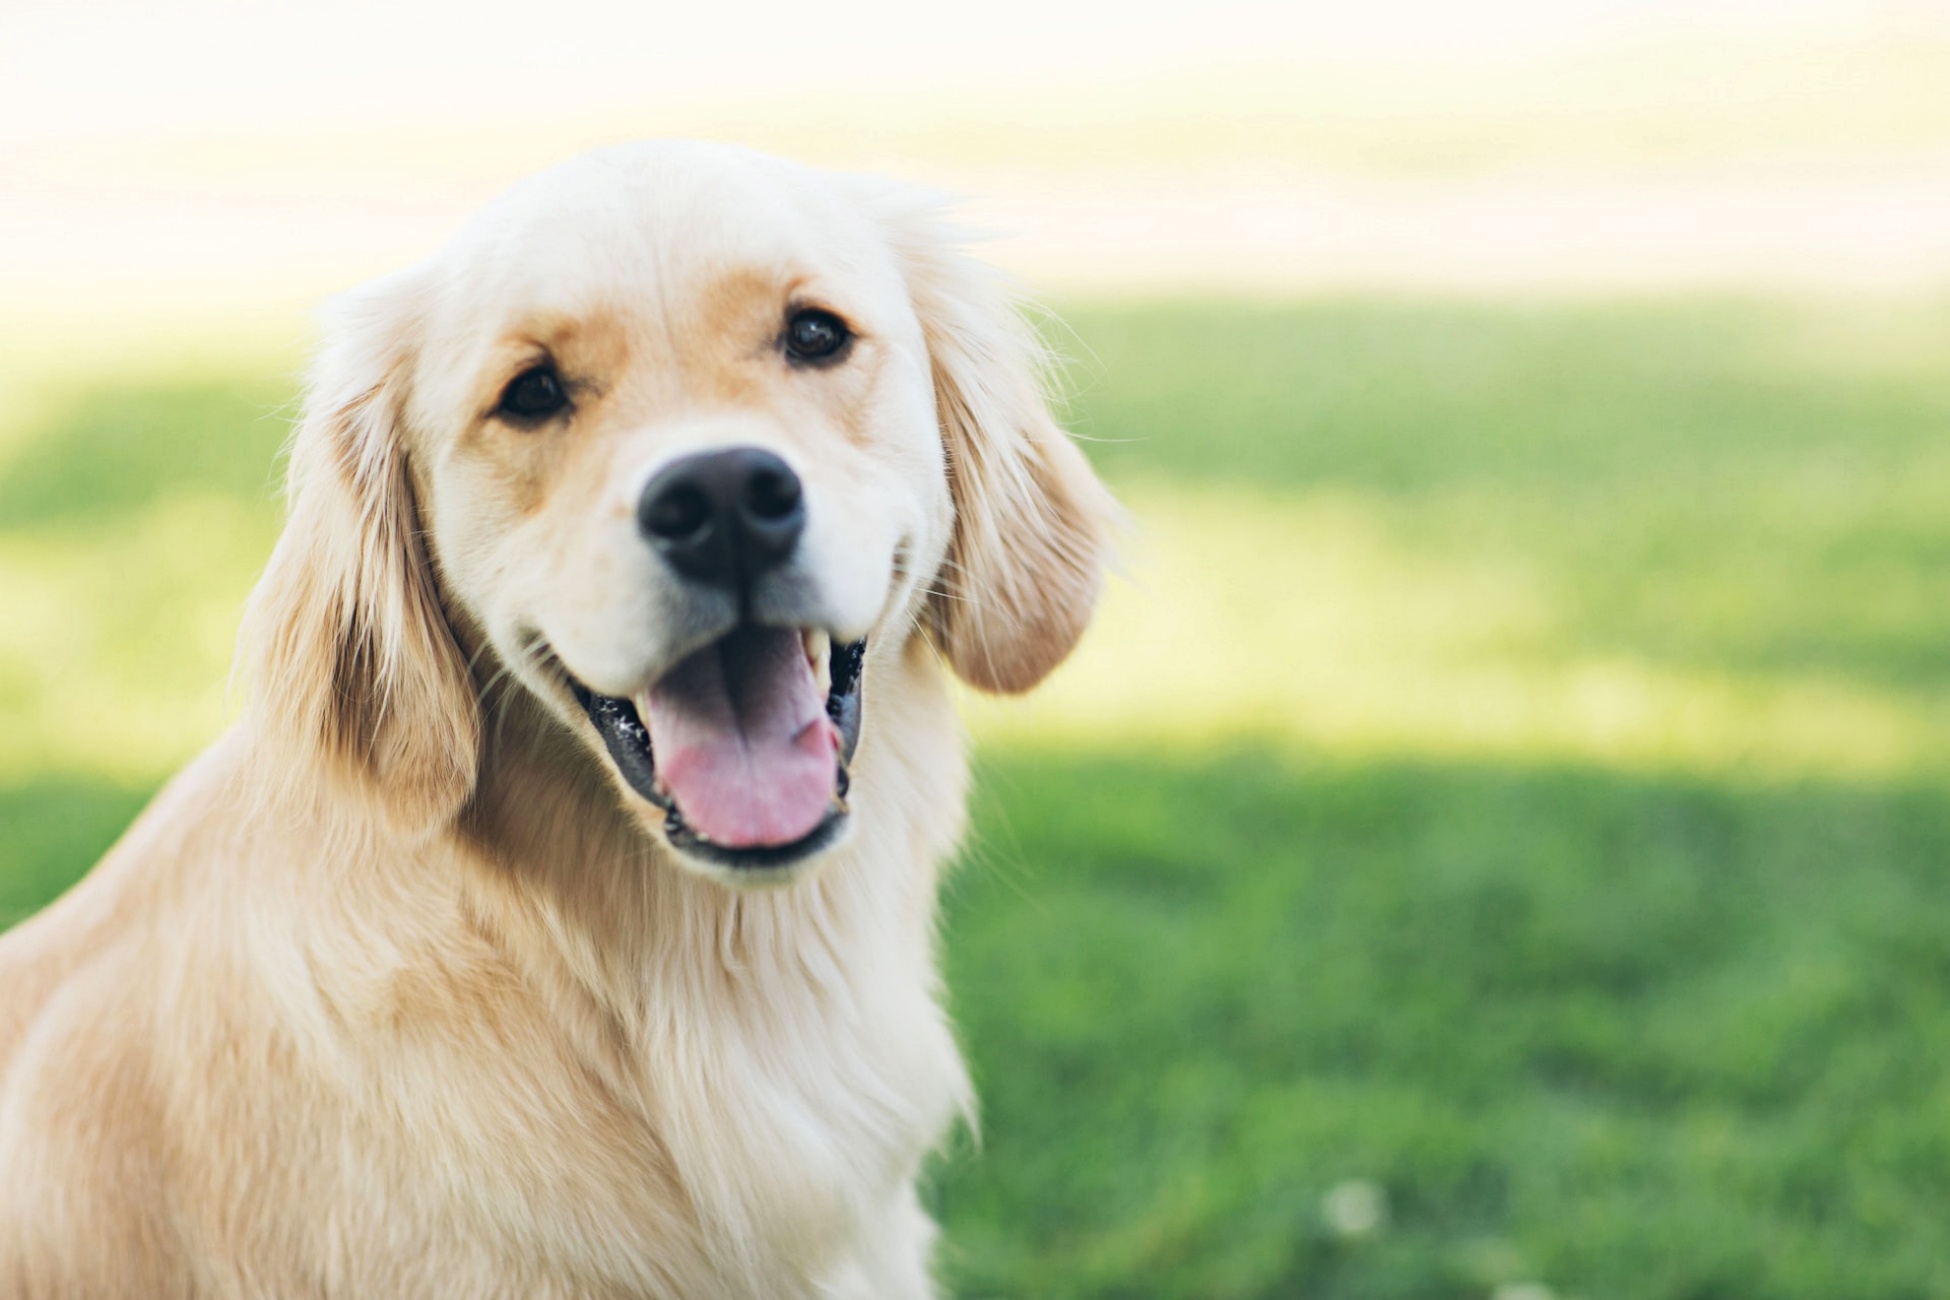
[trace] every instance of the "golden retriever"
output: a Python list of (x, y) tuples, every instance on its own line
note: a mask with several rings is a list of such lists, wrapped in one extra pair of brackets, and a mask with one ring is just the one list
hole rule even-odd
[(719, 146), (664, 142), (604, 149), (522, 182), (431, 258), (337, 303), (290, 454), (289, 520), (247, 611), (242, 721), (172, 782), (89, 878), (0, 942), (0, 1293), (8, 1297), (908, 1297), (930, 1295), (930, 1224), (914, 1193), (917, 1166), (969, 1097), (933, 969), (937, 871), (960, 833), (965, 775), (947, 671), (986, 691), (1024, 691), (1066, 657), (1090, 616), (1112, 503), (1039, 395), (1036, 346), (995, 277), (957, 251), (928, 202), (903, 188)]

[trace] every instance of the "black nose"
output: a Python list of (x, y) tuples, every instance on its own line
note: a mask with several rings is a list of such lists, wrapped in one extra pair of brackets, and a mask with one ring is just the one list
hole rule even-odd
[(647, 485), (638, 506), (638, 523), (646, 538), (681, 574), (696, 581), (737, 589), (789, 557), (804, 528), (806, 512), (800, 481), (783, 459), (759, 448), (735, 448), (683, 457), (664, 468)]

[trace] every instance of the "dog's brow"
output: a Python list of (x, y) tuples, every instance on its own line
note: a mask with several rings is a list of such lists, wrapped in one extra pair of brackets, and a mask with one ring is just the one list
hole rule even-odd
[(532, 313), (506, 331), (496, 355), (501, 364), (519, 366), (550, 358), (588, 380), (613, 373), (627, 362), (630, 349), (630, 333), (622, 313), (613, 306), (599, 305), (577, 312), (555, 311)]

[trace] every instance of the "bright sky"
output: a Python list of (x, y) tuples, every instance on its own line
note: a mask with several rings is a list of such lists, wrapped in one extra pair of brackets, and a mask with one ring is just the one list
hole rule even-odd
[(436, 3), (432, 0), (172, 0), (12, 0), (0, 7), (0, 132), (244, 129), (351, 123), (396, 116), (437, 120), (549, 116), (606, 107), (792, 91), (910, 89), (960, 85), (1073, 82), (1243, 61), (1312, 63), (1351, 59), (1492, 61), (1641, 36), (1860, 27), (1882, 20), (1944, 18), (1941, 3), (1846, 0), (1219, 0), (1197, 5), (1149, 6), (1068, 0), (992, 0), (977, 6), (862, 0), (851, 3), (660, 3), (655, 0), (556, 0), (540, 5)]
[(668, 132), (734, 139), (818, 162), (890, 172), (972, 197), (971, 218), (1004, 237), (991, 254), (1043, 292), (1269, 291), (1656, 292), (1784, 287), (1932, 293), (1950, 282), (1950, 0), (1218, 0), (1166, 6), (1054, 0), (948, 5), (918, 0), (555, 0), (521, 4), (394, 0), (0, 0), (0, 334), (96, 329), (119, 315), (177, 323), (192, 310), (227, 320), (297, 307), (424, 253), (512, 178), (602, 140)]

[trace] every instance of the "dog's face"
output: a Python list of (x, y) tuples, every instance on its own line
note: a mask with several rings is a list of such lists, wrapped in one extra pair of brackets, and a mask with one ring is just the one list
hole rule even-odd
[(1094, 597), (1105, 500), (1084, 463), (1055, 427), (1036, 392), (1029, 341), (983, 274), (945, 246), (917, 203), (886, 186), (702, 145), (651, 145), (595, 153), (518, 186), (431, 261), (355, 296), (340, 314), (293, 457), (293, 521), (258, 597), (259, 701), (297, 735), (358, 770), (400, 821), (439, 824), (468, 797), (481, 739), (478, 661), (496, 662), (602, 758), (628, 808), (687, 865), (738, 883), (773, 881), (844, 837), (851, 754), (873, 717), (874, 665), (923, 630), (964, 677), (985, 689), (1024, 690), (1068, 653)]
[(918, 587), (944, 557), (953, 518), (923, 334), (888, 245), (814, 177), (740, 158), (701, 166), (686, 153), (623, 169), (601, 161), (561, 170), (513, 195), (446, 255), (444, 285), (431, 299), (407, 402), (426, 514), (447, 592), (530, 689), (592, 723), (626, 789), (686, 856), (736, 868), (789, 863), (833, 840), (844, 825), (848, 759), (860, 732), (865, 644), (912, 623)]

